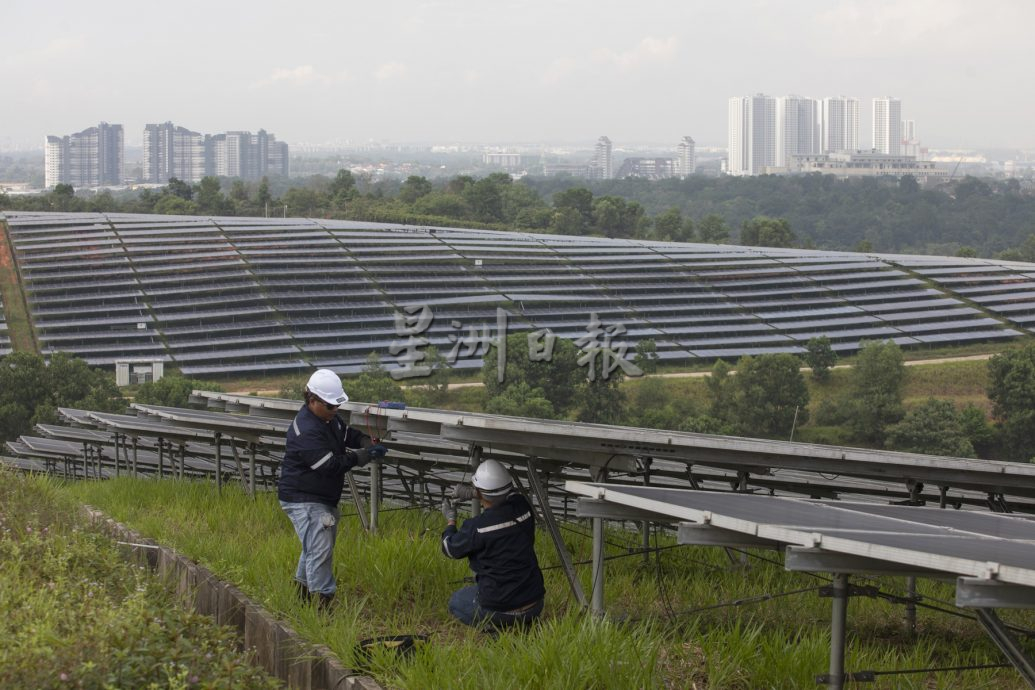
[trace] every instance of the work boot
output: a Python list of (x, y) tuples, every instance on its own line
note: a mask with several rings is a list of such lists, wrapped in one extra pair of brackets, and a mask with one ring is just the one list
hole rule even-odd
[(294, 580), (294, 582), (298, 598), (303, 604), (308, 603), (312, 599), (312, 595), (307, 586), (298, 580)]
[(330, 612), (334, 604), (334, 594), (319, 593), (317, 604), (318, 611), (325, 612)]

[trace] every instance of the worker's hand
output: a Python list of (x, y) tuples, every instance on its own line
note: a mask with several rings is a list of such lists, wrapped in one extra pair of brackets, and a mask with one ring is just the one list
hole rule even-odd
[(473, 499), (477, 496), (476, 490), (471, 484), (461, 484), (454, 485), (451, 491), (451, 497), (455, 500), (463, 501)]
[(443, 498), (441, 509), (441, 511), (447, 522), (455, 522), (457, 518), (457, 512), (456, 508), (448, 498)]
[(387, 450), (383, 445), (377, 444), (365, 448), (355, 449), (349, 449), (355, 454), (356, 460), (356, 466), (360, 467), (364, 467), (372, 460), (377, 460), (383, 457), (387, 454)]

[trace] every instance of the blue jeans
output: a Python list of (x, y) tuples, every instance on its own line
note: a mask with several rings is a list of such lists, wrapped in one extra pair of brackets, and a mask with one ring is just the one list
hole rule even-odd
[(544, 607), (544, 602), (541, 598), (535, 605), (519, 613), (514, 614), (482, 608), (478, 602), (477, 595), (478, 589), (476, 584), (458, 590), (452, 594), (449, 603), (449, 609), (451, 614), (463, 623), (469, 626), (483, 628), (505, 628), (518, 624), (525, 624), (530, 623), (540, 615)]
[(302, 545), (302, 550), (295, 573), (295, 579), (315, 594), (333, 595), (337, 589), (333, 571), (333, 555), (340, 512), (337, 507), (333, 508), (322, 503), (308, 502), (290, 502), (280, 501), (280, 505), (291, 521)]

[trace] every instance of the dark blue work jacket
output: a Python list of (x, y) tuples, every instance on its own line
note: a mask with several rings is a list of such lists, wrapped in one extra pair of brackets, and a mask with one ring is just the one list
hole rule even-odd
[(288, 502), (316, 502), (336, 507), (341, 498), (345, 473), (357, 464), (356, 454), (350, 449), (361, 448), (369, 437), (352, 427), (347, 427), (341, 418), (336, 415), (328, 422), (324, 422), (303, 405), (288, 429), (286, 439), (286, 451), (281, 465), (278, 489), (278, 499)]
[(499, 611), (507, 611), (521, 607), (543, 598), (545, 591), (543, 577), (534, 551), (535, 521), (531, 507), (525, 498), (517, 493), (512, 493), (501, 503), (486, 509), (479, 515), (465, 520), (459, 530), (450, 524), (443, 533), (442, 550), (445, 555), (455, 559), (467, 557), (476, 577), (479, 604), (483, 608)]

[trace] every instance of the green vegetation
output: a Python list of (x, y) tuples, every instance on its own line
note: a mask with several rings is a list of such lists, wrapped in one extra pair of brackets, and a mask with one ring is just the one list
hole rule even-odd
[(940, 255), (991, 256), (1035, 262), (1035, 196), (1022, 191), (1018, 180), (986, 180), (969, 177), (922, 189), (912, 177), (846, 180), (817, 174), (800, 176), (706, 177), (652, 181), (635, 178), (597, 182), (564, 177), (513, 179), (501, 172), (478, 179), (465, 175), (435, 181), (414, 175), (402, 182), (354, 176), (349, 170), (340, 170), (333, 178), (321, 175), (290, 179), (276, 178), (254, 182), (208, 177), (193, 186), (172, 178), (164, 189), (114, 195), (109, 192), (79, 197), (66, 185), (39, 196), (0, 196), (0, 210), (116, 211), (146, 213), (259, 216), (280, 215), (459, 226), (673, 241), (736, 242), (742, 244), (885, 252), (911, 252)]
[(9, 440), (29, 432), (36, 423), (56, 423), (58, 407), (78, 407), (98, 411), (121, 412), (125, 406), (125, 401), (121, 396), (110, 373), (87, 366), (84, 361), (62, 353), (55, 353), (47, 365), (41, 356), (24, 352), (16, 352), (2, 359), (4, 366), (0, 367), (0, 440)]
[(186, 378), (172, 373), (156, 382), (145, 382), (138, 387), (133, 400), (140, 403), (174, 407), (188, 407), (190, 394), (196, 389), (215, 391), (223, 390), (219, 385), (209, 382)]
[[(67, 487), (67, 493), (95, 506), (135, 529), (177, 549), (233, 582), (311, 640), (326, 644), (347, 664), (355, 663), (354, 646), (358, 639), (381, 634), (423, 633), (431, 640), (409, 660), (377, 655), (371, 671), (383, 685), (395, 688), (653, 688), (751, 689), (764, 687), (809, 688), (827, 667), (829, 600), (816, 595), (824, 579), (786, 571), (777, 563), (752, 558), (748, 569), (730, 561), (721, 549), (686, 547), (661, 551), (645, 564), (639, 555), (607, 562), (606, 597), (610, 618), (596, 622), (575, 605), (548, 540), (540, 534), (538, 549), (547, 580), (547, 610), (543, 621), (528, 632), (488, 637), (451, 621), (445, 606), (449, 595), (468, 573), (464, 563), (446, 559), (439, 551), (440, 518), (436, 511), (384, 510), (378, 535), (363, 532), (355, 515), (342, 517), (336, 557), (340, 606), (328, 617), (298, 602), (290, 581), (299, 548), (289, 523), (271, 494), (251, 499), (229, 487), (220, 499), (211, 485), (170, 480), (158, 482), (125, 478), (101, 483), (78, 483)], [(902, 610), (880, 599), (858, 597), (850, 604), (848, 668), (894, 669), (996, 663), (1002, 659), (976, 623), (921, 611), (919, 639), (905, 637), (898, 619)], [(923, 674), (881, 677), (873, 688), (1023, 687), (1012, 669), (995, 669), (955, 674)], [(586, 526), (572, 522), (564, 536), (577, 562), (590, 558)], [(640, 544), (639, 533), (609, 530), (607, 555), (620, 556)], [(943, 600), (952, 597), (949, 586), (921, 580), (921, 594)], [(902, 581), (891, 578), (871, 581), (890, 593), (902, 594)], [(1006, 612), (1011, 623), (1030, 624), (1031, 613)], [(655, 535), (656, 546), (671, 546), (671, 538)], [(588, 587), (588, 567), (582, 566), (583, 587)], [(759, 595), (788, 594), (769, 600)]]
[(279, 687), (279, 683), (247, 663), (247, 657), (236, 649), (235, 632), (229, 628), (216, 626), (210, 618), (185, 612), (155, 577), (124, 561), (113, 541), (77, 525), (77, 504), (52, 481), (15, 475), (0, 468), (0, 610), (4, 614), (0, 619), (0, 688), (44, 690), (71, 688), (194, 688), (247, 690)]

